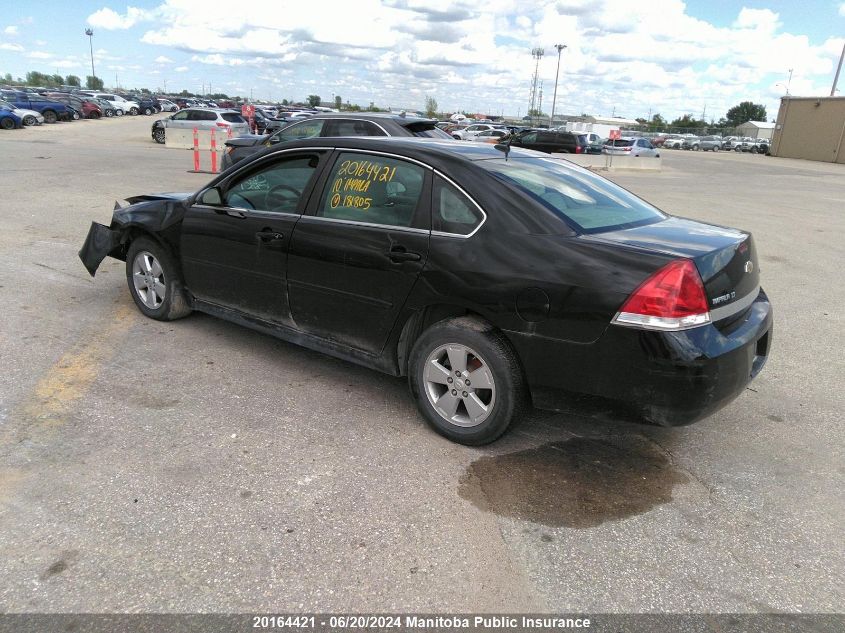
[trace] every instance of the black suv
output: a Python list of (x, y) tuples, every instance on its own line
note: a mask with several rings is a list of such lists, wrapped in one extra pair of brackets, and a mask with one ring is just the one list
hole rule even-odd
[(437, 120), (383, 113), (333, 113), (316, 115), (305, 119), (297, 120), (269, 136), (255, 135), (243, 136), (226, 141), (227, 150), (223, 157), (221, 165), (225, 170), (246, 157), (279, 143), (308, 138), (323, 137), (374, 136), (407, 136), (452, 139), (450, 135), (436, 127)]
[(501, 141), (516, 147), (540, 151), (547, 153), (568, 153), (577, 154), (588, 153), (588, 144), (584, 135), (564, 131), (537, 129), (528, 129), (511, 135)]

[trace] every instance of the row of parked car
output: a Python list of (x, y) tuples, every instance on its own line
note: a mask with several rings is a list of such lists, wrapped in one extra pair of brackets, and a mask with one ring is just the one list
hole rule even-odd
[[(122, 94), (82, 90), (37, 89), (5, 86), (0, 86), (0, 127), (7, 129), (19, 128), (24, 126), (82, 119), (95, 119), (129, 115), (151, 115), (164, 111), (177, 112), (181, 109), (191, 107), (216, 107), (220, 104), (205, 100), (159, 97), (147, 94)], [(235, 107), (234, 102), (223, 102), (224, 107)]]
[(718, 151), (723, 150), (727, 151), (746, 152), (754, 154), (768, 154), (770, 146), (768, 139), (732, 136), (723, 137), (714, 135), (710, 136), (680, 135), (667, 135), (651, 139), (654, 145), (670, 149), (679, 149), (695, 151)]

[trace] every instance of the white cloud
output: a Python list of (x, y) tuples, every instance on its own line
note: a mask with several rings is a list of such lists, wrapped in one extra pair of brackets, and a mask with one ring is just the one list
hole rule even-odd
[(180, 72), (178, 73), (186, 72), (190, 69), (189, 68), (188, 66), (182, 66), (174, 68), (175, 72)]
[(13, 25), (11, 25), (4, 28), (3, 33), (8, 36), (17, 36), (18, 34), (18, 27)]
[(124, 30), (132, 27), (139, 22), (149, 20), (154, 17), (155, 12), (136, 8), (137, 7), (127, 7), (126, 15), (122, 15), (107, 7), (105, 7), (91, 14), (87, 19), (87, 23), (93, 27), (102, 28), (108, 30)]
[(160, 64), (167, 63), (171, 63), (174, 61), (173, 60), (165, 56), (162, 55), (157, 57), (154, 61), (157, 63), (162, 63)]
[(50, 53), (48, 53), (41, 51), (33, 51), (26, 54), (27, 57), (33, 59), (40, 59), (44, 60), (46, 59), (50, 59), (54, 56)]
[(25, 50), (23, 46), (17, 44), (11, 43), (0, 43), (0, 50), (4, 50), (18, 52), (22, 52)]
[(838, 15), (845, 17), (845, 2), (843, 2), (839, 7), (838, 13), (840, 14)]

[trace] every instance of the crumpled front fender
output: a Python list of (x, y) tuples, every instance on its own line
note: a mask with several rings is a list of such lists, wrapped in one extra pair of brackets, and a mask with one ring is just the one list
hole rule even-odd
[(90, 229), (82, 247), (78, 254), (83, 264), (90, 274), (93, 277), (104, 258), (108, 256), (121, 245), (122, 231), (117, 231), (96, 222), (92, 222)]

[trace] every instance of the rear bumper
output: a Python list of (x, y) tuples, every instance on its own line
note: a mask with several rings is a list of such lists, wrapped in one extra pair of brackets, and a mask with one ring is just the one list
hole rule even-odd
[(740, 320), (720, 329), (712, 324), (680, 332), (659, 332), (612, 326), (593, 344), (580, 344), (551, 340), (521, 333), (506, 332), (523, 362), (535, 407), (554, 410), (571, 410), (581, 395), (591, 396), (610, 406), (614, 416), (664, 426), (676, 426), (689, 424), (713, 414), (738, 396), (765, 365), (772, 342), (772, 308), (763, 290)]

